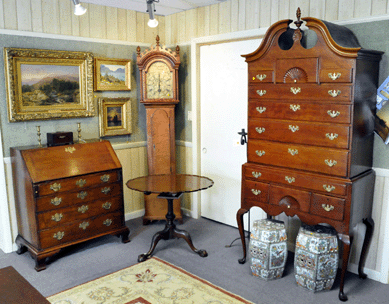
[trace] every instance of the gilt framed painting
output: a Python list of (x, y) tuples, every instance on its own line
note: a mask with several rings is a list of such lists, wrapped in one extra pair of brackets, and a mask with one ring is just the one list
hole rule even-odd
[(131, 82), (130, 78), (131, 72), (131, 61), (123, 59), (96, 58), (95, 58), (95, 66), (94, 89), (96, 91), (120, 91), (131, 90)]
[(130, 99), (126, 98), (99, 98), (99, 117), (100, 137), (110, 136), (125, 135), (130, 134), (132, 130), (131, 125), (131, 106)]
[(5, 48), (4, 53), (8, 114), (9, 122), (16, 122), (34, 120), (44, 120), (96, 116), (93, 100), (93, 57), (91, 53), (82, 52), (30, 49), (12, 48)]

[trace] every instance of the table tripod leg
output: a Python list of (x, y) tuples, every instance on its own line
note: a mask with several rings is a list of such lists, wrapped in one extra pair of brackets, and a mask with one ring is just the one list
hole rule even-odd
[(153, 237), (150, 249), (149, 250), (147, 253), (141, 254), (138, 257), (138, 262), (142, 262), (147, 260), (150, 257), (159, 241), (162, 239), (166, 239), (166, 234), (170, 233), (169, 232), (169, 228), (167, 227), (165, 227), (165, 229), (161, 231), (156, 233)]
[(198, 254), (202, 257), (207, 257), (208, 255), (208, 253), (204, 250), (199, 250), (194, 247), (192, 240), (188, 232), (183, 230), (176, 229), (175, 228), (174, 233), (177, 238), (181, 238), (185, 239), (189, 246), (194, 252)]

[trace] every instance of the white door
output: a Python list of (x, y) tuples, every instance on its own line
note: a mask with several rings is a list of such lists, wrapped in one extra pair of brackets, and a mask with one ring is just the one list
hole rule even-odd
[[(241, 167), (247, 160), (247, 145), (241, 145), (239, 132), (244, 128), (247, 133), (247, 110), (248, 106), (247, 91), (248, 76), (247, 69), (247, 64), (241, 55), (250, 53), (256, 50), (260, 43), (259, 39), (200, 46), (200, 74), (201, 100), (200, 104), (201, 120), (201, 174), (214, 180), (214, 186), (206, 191), (201, 191), (201, 216), (236, 227), (236, 213), (240, 207), (241, 193)], [(263, 218), (263, 212), (258, 208), (252, 208), (251, 218)], [(245, 227), (247, 227), (247, 217), (245, 217)]]

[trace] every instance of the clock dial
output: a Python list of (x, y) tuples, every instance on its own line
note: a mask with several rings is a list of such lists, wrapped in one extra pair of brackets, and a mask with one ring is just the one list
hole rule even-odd
[(167, 65), (163, 62), (153, 62), (149, 68), (146, 75), (146, 87), (147, 99), (173, 99), (173, 77), (172, 73)]

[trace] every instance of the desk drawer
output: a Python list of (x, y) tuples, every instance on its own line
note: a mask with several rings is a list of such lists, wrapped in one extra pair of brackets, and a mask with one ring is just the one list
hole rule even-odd
[(38, 230), (48, 229), (52, 227), (59, 226), (78, 220), (84, 219), (97, 216), (102, 214), (109, 213), (120, 209), (123, 207), (122, 196), (115, 197), (111, 197), (106, 199), (89, 202), (84, 204), (71, 206), (64, 208), (49, 211), (37, 214), (38, 220)]
[(117, 182), (112, 184), (102, 185), (92, 188), (87, 188), (83, 190), (76, 191), (70, 192), (62, 192), (55, 195), (41, 197), (37, 199), (36, 207), (38, 212), (56, 209), (92, 201), (99, 199), (104, 199), (119, 195), (122, 193), (122, 187), (121, 183)]
[(321, 122), (349, 124), (351, 121), (351, 105), (346, 105), (323, 102), (323, 103), (292, 102), (259, 101), (251, 100), (249, 99), (248, 112), (249, 117), (254, 118), (270, 118), (290, 120), (298, 120), (314, 122)]
[(65, 244), (70, 242), (95, 236), (95, 235), (102, 234), (123, 226), (123, 220), (124, 216), (122, 212), (107, 213), (94, 218), (83, 219), (66, 225), (45, 230), (39, 232), (39, 237), (42, 249)]
[(288, 144), (256, 140), (248, 140), (248, 162), (251, 162), (303, 170), (339, 176), (347, 176), (347, 169), (348, 151), (346, 150), (334, 149), (293, 144)]
[(334, 178), (323, 175), (313, 174), (304, 172), (263, 166), (252, 164), (245, 164), (243, 167), (243, 173), (246, 179), (262, 182), (268, 182), (287, 185), (295, 187), (299, 187), (313, 191), (335, 195), (346, 196), (347, 186), (351, 181)]
[(273, 120), (265, 119), (250, 119), (248, 125), (248, 133), (250, 138), (293, 143), (321, 146), (336, 148), (347, 149), (349, 145), (349, 127), (344, 125), (314, 123), (290, 121)]
[(314, 100), (325, 100), (329, 102), (351, 102), (352, 90), (352, 85), (336, 84), (324, 84), (320, 85), (314, 84), (303, 84), (299, 83), (297, 84), (292, 84), (288, 85), (284, 84), (249, 84), (248, 95), (249, 99), (265, 100), (266, 99), (289, 100), (305, 100), (309, 101)]

